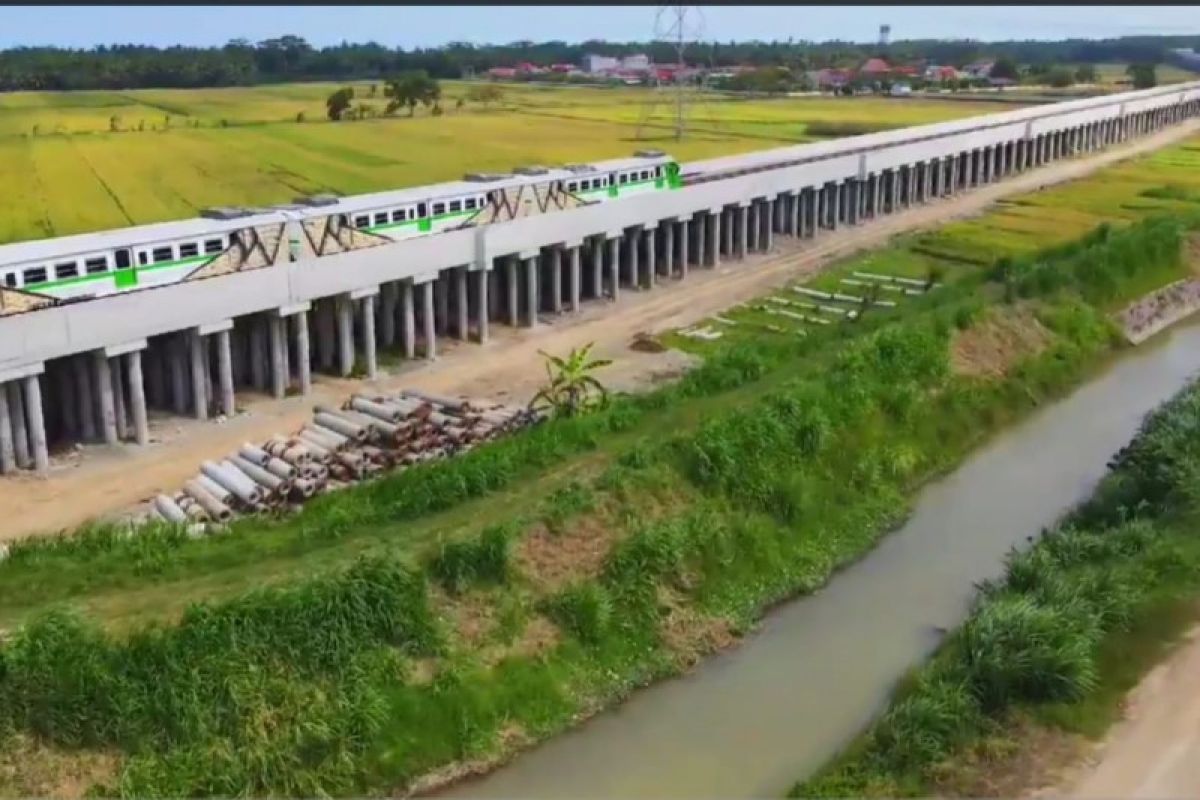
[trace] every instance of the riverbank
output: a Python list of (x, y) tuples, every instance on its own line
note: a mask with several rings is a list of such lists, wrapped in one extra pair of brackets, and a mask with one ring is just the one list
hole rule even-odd
[[(952, 262), (943, 287), (844, 324), (810, 328), (807, 335), (753, 332), (753, 308), (736, 314), (742, 332), (704, 346), (707, 359), (675, 385), (618, 401), (598, 415), (554, 422), (449, 463), (420, 468), (320, 500), (291, 520), (240, 522), (225, 536), (192, 542), (165, 528), (129, 540), (112, 530), (17, 546), (0, 569), (0, 597), (12, 631), (0, 687), (0, 727), (34, 736), (47, 753), (119, 753), (94, 780), (107, 792), (133, 794), (360, 793), (413, 785), (467, 763), (486, 764), (571, 726), (593, 709), (615, 704), (637, 687), (674, 674), (751, 629), (769, 605), (822, 586), (834, 570), (858, 558), (903, 517), (915, 489), (955, 464), (985, 437), (1078, 383), (1120, 345), (1107, 307), (1181, 276), (1181, 225), (1169, 219), (1094, 233), (996, 277), (967, 262)], [(955, 368), (954, 347), (992, 326), (1011, 331), (1014, 325), (1036, 331), (985, 376)], [(835, 281), (864, 266), (864, 258), (822, 279)], [(1081, 272), (1082, 263), (1103, 263), (1107, 269)]]
[[(1200, 464), (1200, 384), (1193, 383), (1147, 418), (1135, 440), (1123, 451), (1092, 497), (1028, 550), (1010, 554), (1004, 579), (984, 585), (968, 620), (950, 635), (930, 661), (905, 679), (887, 710), (852, 746), (814, 777), (793, 787), (793, 797), (872, 796), (984, 796), (1025, 794), (1051, 783), (1053, 796), (1182, 796), (1195, 790), (1179, 757), (1190, 744), (1186, 736), (1160, 748), (1163, 738), (1196, 728), (1187, 697), (1157, 700), (1158, 733), (1149, 736), (1144, 715), (1117, 729), (1108, 761), (1080, 776), (1064, 775), (1121, 716), (1124, 696), (1175, 645), (1200, 616), (1200, 541), (1194, 536), (1200, 517), (1193, 477)], [(1194, 663), (1198, 649), (1193, 641), (1178, 657)]]

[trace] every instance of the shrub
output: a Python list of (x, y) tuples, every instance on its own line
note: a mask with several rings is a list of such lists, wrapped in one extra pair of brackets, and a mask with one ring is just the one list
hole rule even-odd
[(475, 540), (449, 542), (444, 544), (441, 549), (429, 562), (429, 571), (444, 588), (453, 593), (459, 593), (471, 584), (504, 584), (509, 577), (511, 541), (513, 537), (512, 526), (489, 526)]

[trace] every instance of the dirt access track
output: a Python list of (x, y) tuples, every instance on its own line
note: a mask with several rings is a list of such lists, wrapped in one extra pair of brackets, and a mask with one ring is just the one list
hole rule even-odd
[(880, 246), (894, 235), (934, 227), (952, 219), (977, 215), (999, 199), (1075, 179), (1121, 160), (1166, 146), (1200, 131), (1200, 121), (1193, 121), (1090, 157), (1078, 157), (876, 220), (857, 228), (847, 227), (804, 241), (778, 236), (772, 252), (750, 256), (744, 261), (725, 260), (717, 270), (691, 268), (686, 280), (661, 279), (655, 289), (639, 291), (623, 290), (617, 302), (590, 302), (577, 313), (542, 317), (543, 323), (533, 330), (495, 326), (492, 340), (483, 346), (440, 340), (441, 354), (435, 361), (403, 365), (371, 382), (316, 376), (311, 395), (277, 400), (244, 392), (237, 397), (243, 412), (221, 424), (164, 416), (153, 419), (151, 444), (147, 447), (90, 445), (80, 451), (56, 457), (46, 478), (24, 474), (0, 479), (0, 542), (72, 528), (88, 520), (123, 512), (161, 491), (173, 491), (196, 472), (201, 461), (228, 453), (245, 441), (262, 441), (274, 433), (289, 433), (309, 418), (314, 403), (339, 403), (354, 390), (414, 388), (524, 403), (545, 379), (539, 349), (556, 354), (595, 341), (595, 355), (615, 360), (603, 376), (614, 389), (635, 389), (684, 370), (688, 361), (675, 351), (656, 354), (630, 351), (629, 342), (637, 332), (657, 332), (686, 325), (770, 291), (852, 253)]
[(1126, 698), (1124, 719), (1113, 728), (1105, 742), (1058, 787), (1033, 793), (1032, 797), (1089, 798), (1200, 798), (1200, 628), (1194, 628), (1180, 646), (1162, 663), (1149, 672)]

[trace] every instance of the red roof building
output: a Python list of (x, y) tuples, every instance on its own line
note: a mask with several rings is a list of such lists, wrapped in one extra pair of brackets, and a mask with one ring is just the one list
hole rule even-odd
[(883, 75), (891, 72), (891, 68), (884, 59), (876, 58), (871, 58), (864, 63), (858, 72), (864, 75)]

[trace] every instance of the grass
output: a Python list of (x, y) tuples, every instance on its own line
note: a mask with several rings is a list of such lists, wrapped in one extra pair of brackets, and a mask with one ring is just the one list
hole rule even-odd
[[(677, 383), (640, 396), (617, 398), (599, 413), (551, 422), (448, 462), (426, 465), (323, 498), (286, 520), (242, 520), (225, 535), (193, 541), (166, 527), (129, 539), (113, 529), (16, 546), (0, 568), (0, 601), (9, 635), (0, 650), (0, 732), (35, 741), (48, 752), (119, 752), (119, 763), (100, 789), (124, 795), (384, 793), (465, 760), (498, 758), (523, 742), (543, 739), (650, 681), (675, 673), (753, 624), (770, 604), (822, 586), (837, 567), (861, 555), (897, 523), (916, 487), (957, 463), (981, 438), (1077, 383), (1117, 345), (1114, 329), (1095, 302), (1128, 300), (1148, 278), (1167, 281), (1182, 273), (1180, 246), (1187, 221), (1172, 223), (1152, 218), (1047, 251), (1024, 268), (1059, 273), (1053, 281), (1031, 281), (1024, 297), (1053, 337), (1048, 347), (995, 379), (968, 378), (950, 371), (950, 342), (981, 304), (1001, 304), (1005, 293), (988, 268), (970, 261), (946, 261), (945, 287), (801, 338), (758, 333), (704, 345), (705, 362)], [(901, 242), (870, 257), (873, 271), (888, 271), (889, 252), (913, 274), (934, 262)], [(1148, 256), (1130, 273), (1115, 256), (1134, 245)], [(1080, 262), (1112, 264), (1113, 270), (1079, 270)]]
[(976, 795), (987, 772), (1005, 769), (1004, 760), (980, 761), (977, 754), (983, 742), (1011, 740), (1009, 746), (1019, 753), (1031, 719), (1038, 728), (1099, 738), (1119, 716), (1121, 698), (1196, 619), (1200, 594), (1200, 542), (1194, 534), (1200, 519), (1194, 476), (1200, 465), (1200, 383), (1194, 383), (1151, 415), (1091, 499), (1027, 551), (1011, 553), (1003, 580), (983, 585), (969, 619), (949, 637), (936, 654), (901, 687), (888, 710), (846, 752), (811, 779), (794, 787), (791, 797)]
[[(893, 100), (886, 98), (790, 98), (749, 101), (720, 95), (695, 107), (691, 133), (682, 143), (671, 139), (670, 109), (660, 103), (639, 136), (639, 128), (653, 101), (651, 89), (625, 88), (509, 86), (503, 103), (486, 108), (470, 104), (456, 109), (456, 99), (467, 93), (466, 83), (445, 82), (444, 116), (433, 117), (429, 112), (333, 124), (325, 119), (324, 100), (336, 85), (318, 83), (218, 89), (8, 93), (0, 97), (0, 172), (10, 189), (0, 201), (0, 243), (189, 217), (212, 205), (258, 205), (290, 201), (299, 194), (326, 192), (350, 194), (454, 180), (469, 171), (507, 170), (522, 164), (575, 162), (629, 156), (636, 148), (659, 147), (684, 160), (766, 148), (823, 136), (947, 120), (995, 110), (985, 104)], [(369, 84), (356, 84), (357, 93), (378, 110), (384, 98), (369, 96)], [(808, 127), (834, 125), (824, 133)]]

